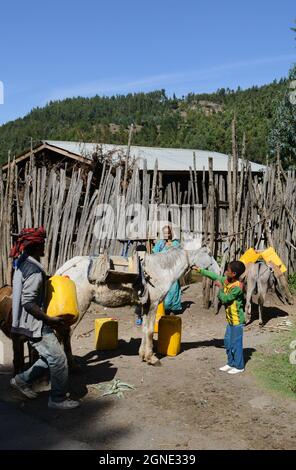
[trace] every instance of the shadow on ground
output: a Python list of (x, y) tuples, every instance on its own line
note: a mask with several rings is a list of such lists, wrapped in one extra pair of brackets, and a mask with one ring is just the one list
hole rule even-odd
[(99, 383), (112, 381), (116, 375), (117, 371), (117, 367), (114, 367), (110, 360), (120, 356), (137, 356), (141, 342), (141, 338), (133, 338), (128, 342), (121, 340), (118, 341), (118, 347), (116, 350), (104, 351), (92, 350), (85, 355), (77, 358), (76, 359), (81, 366), (81, 372), (70, 376), (70, 380), (71, 390), (77, 398), (81, 398), (87, 394), (88, 392), (87, 386), (94, 385)]
[[(211, 347), (220, 348), (224, 349), (224, 341), (225, 340), (221, 339), (214, 338), (210, 340), (200, 341), (182, 343), (182, 347), (181, 351), (184, 351), (197, 348), (204, 347)], [(253, 348), (244, 348), (244, 355), (245, 363), (246, 363), (250, 360), (253, 353), (257, 350)]]
[(38, 398), (31, 400), (24, 398), (19, 392), (12, 389), (9, 384), (10, 376), (5, 369), (5, 374), (1, 375), (1, 399), (7, 403), (7, 412), (10, 416), (9, 424), (0, 419), (0, 449), (79, 449), (83, 448), (82, 443), (95, 449), (108, 447), (108, 443), (119, 440), (130, 432), (129, 426), (122, 424), (116, 426), (108, 425), (104, 416), (109, 413), (119, 400), (115, 397), (104, 398), (95, 386), (92, 391), (92, 385), (97, 385), (103, 382), (110, 381), (116, 376), (117, 370), (109, 360), (102, 362), (102, 357), (90, 358), (90, 364), (85, 361), (79, 374), (69, 375), (69, 390), (73, 399), (83, 399), (88, 395), (87, 400), (83, 400), (80, 408), (74, 410), (64, 411), (52, 410), (47, 408), (48, 396), (48, 386), (38, 394)]
[(2, 418), (0, 424), (0, 450), (56, 450), (100, 449), (108, 446), (108, 442), (115, 442), (130, 432), (129, 426), (111, 426), (103, 419), (99, 417), (113, 405), (113, 400), (92, 399), (86, 402), (78, 409), (65, 411), (48, 410), (47, 405), (47, 397), (41, 395), (38, 399), (11, 404), (0, 403), (0, 409)]
[[(288, 317), (288, 313), (280, 308), (275, 306), (264, 306), (263, 309), (262, 319), (263, 321), (263, 326), (267, 324), (271, 320), (275, 318), (277, 318)], [(255, 321), (259, 319), (259, 315), (258, 304), (252, 302), (252, 312), (250, 322), (249, 320), (248, 325), (252, 324)]]
[(140, 349), (141, 338), (131, 338), (129, 342), (122, 339), (118, 341), (118, 346), (116, 350), (105, 351), (101, 351), (95, 350), (91, 351), (84, 356), (80, 357), (79, 360), (82, 366), (91, 364), (98, 361), (98, 360), (102, 361), (117, 357), (122, 355), (127, 356), (133, 356), (138, 355), (139, 347)]
[(224, 347), (224, 343), (223, 339), (213, 338), (213, 339), (201, 341), (186, 342), (182, 343), (182, 350), (184, 351), (197, 348), (204, 347), (211, 347), (222, 348)]

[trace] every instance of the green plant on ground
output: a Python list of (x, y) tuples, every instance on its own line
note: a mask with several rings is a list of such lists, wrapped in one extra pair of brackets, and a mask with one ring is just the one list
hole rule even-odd
[(296, 399), (296, 365), (290, 363), (290, 356), (293, 351), (290, 347), (292, 341), (296, 339), (296, 329), (295, 326), (290, 331), (281, 333), (269, 343), (261, 347), (252, 355), (252, 359), (249, 366), (250, 370), (265, 388)]

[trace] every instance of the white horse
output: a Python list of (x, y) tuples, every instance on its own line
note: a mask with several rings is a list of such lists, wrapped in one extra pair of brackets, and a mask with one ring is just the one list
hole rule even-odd
[[(205, 246), (196, 250), (186, 250), (183, 248), (172, 248), (165, 253), (145, 254), (142, 264), (142, 268), (145, 275), (148, 298), (147, 302), (144, 306), (142, 342), (139, 351), (140, 358), (150, 364), (155, 364), (159, 361), (153, 353), (153, 336), (155, 316), (158, 305), (165, 297), (169, 291), (173, 283), (177, 280), (188, 270), (195, 265), (219, 273), (219, 266), (211, 254)], [(88, 279), (88, 269), (90, 260), (88, 256), (77, 256), (64, 264), (56, 273), (58, 275), (67, 275), (75, 282), (77, 291), (78, 303), (80, 314), (79, 320), (80, 322), (92, 301), (102, 305), (113, 307), (132, 304), (135, 298), (135, 290), (131, 284), (98, 284), (95, 282), (90, 283)]]

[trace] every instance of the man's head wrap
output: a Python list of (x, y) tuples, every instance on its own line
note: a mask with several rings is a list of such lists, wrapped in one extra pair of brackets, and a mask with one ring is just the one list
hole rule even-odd
[(10, 252), (10, 257), (15, 258), (19, 257), (23, 253), (27, 247), (38, 244), (45, 244), (46, 233), (43, 227), (38, 228), (25, 228), (17, 235), (17, 239)]

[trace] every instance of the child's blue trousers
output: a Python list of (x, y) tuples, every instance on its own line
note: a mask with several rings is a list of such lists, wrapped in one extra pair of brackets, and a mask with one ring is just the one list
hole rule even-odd
[(238, 325), (231, 325), (227, 324), (224, 340), (224, 344), (226, 349), (228, 359), (227, 364), (232, 367), (239, 369), (244, 369), (243, 344), (243, 330), (244, 324)]

